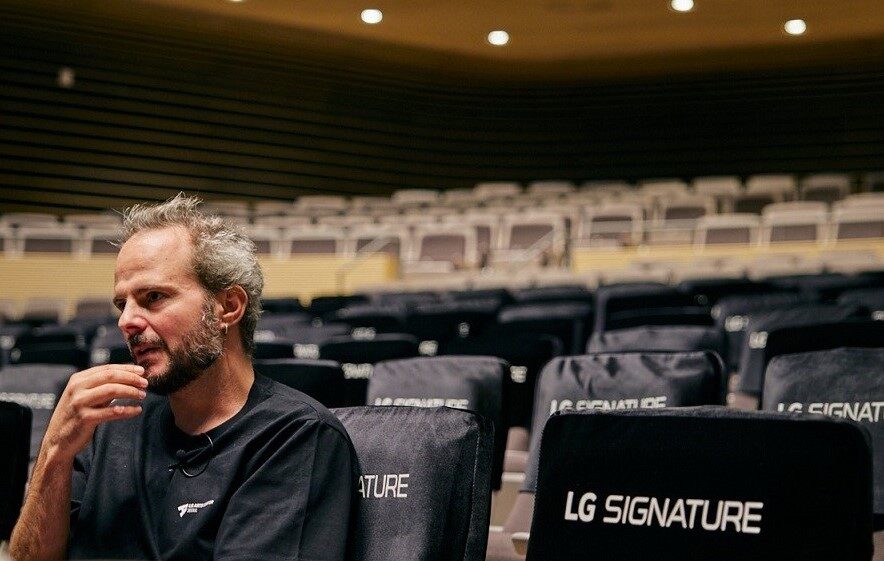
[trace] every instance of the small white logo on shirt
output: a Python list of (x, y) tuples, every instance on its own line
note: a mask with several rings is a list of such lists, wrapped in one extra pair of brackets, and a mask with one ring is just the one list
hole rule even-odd
[(214, 504), (214, 500), (210, 500), (202, 503), (186, 503), (178, 506), (179, 517), (183, 518), (184, 514), (192, 514), (197, 512), (198, 510)]

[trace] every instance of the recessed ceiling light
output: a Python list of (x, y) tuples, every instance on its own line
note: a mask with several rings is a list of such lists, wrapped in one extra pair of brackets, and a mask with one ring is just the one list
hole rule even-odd
[(509, 41), (509, 35), (506, 31), (502, 30), (496, 30), (488, 33), (487, 39), (489, 43), (495, 46), (502, 46), (506, 45)]
[(366, 9), (361, 12), (361, 18), (364, 23), (369, 24), (377, 24), (381, 22), (383, 18), (383, 13), (378, 9)]
[(231, 2), (238, 3), (243, 2), (243, 0), (228, 0)]
[(801, 19), (793, 19), (787, 21), (784, 26), (786, 32), (791, 35), (801, 35), (805, 33), (807, 28), (806, 22)]
[(670, 4), (672, 9), (679, 12), (687, 12), (691, 11), (694, 7), (694, 0), (671, 0)]

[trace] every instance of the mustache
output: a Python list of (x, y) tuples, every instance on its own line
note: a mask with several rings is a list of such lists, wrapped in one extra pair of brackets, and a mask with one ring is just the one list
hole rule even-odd
[(166, 343), (160, 338), (158, 336), (150, 337), (143, 333), (137, 333), (128, 339), (127, 344), (131, 354), (133, 347), (144, 344), (151, 346), (155, 346), (166, 350)]

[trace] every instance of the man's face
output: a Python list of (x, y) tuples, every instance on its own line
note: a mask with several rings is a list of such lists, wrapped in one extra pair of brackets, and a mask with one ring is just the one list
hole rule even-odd
[(183, 229), (175, 227), (142, 232), (129, 239), (120, 250), (116, 266), (114, 303), (121, 311), (119, 324), (135, 362), (144, 367), (150, 390), (161, 395), (172, 393), (184, 387), (194, 380), (221, 355), (224, 339), (216, 313), (216, 302), (201, 286), (191, 267), (192, 246), (188, 235)]

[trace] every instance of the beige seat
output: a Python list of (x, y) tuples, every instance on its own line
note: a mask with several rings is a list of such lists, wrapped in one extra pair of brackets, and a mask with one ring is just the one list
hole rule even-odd
[(786, 174), (763, 174), (749, 177), (746, 182), (745, 192), (736, 198), (734, 205), (734, 212), (741, 213), (751, 213), (760, 214), (763, 207), (769, 204), (791, 200), (795, 199), (796, 185), (794, 177)]
[(841, 206), (837, 205), (832, 214), (833, 232), (832, 238), (836, 240), (872, 238), (884, 238), (884, 207), (871, 206), (867, 207)]
[(578, 226), (577, 238), (579, 245), (606, 245), (606, 242), (611, 242), (624, 246), (635, 246), (642, 242), (644, 211), (640, 205), (633, 203), (608, 203), (595, 207), (586, 207), (584, 215)]
[(635, 187), (628, 183), (623, 181), (586, 181), (579, 188), (579, 192), (584, 193), (589, 193), (595, 196), (599, 199), (615, 200), (624, 193), (632, 193), (636, 191)]
[(306, 195), (298, 198), (294, 204), (294, 213), (313, 217), (332, 214), (340, 214), (347, 211), (349, 203), (344, 196), (326, 195)]
[(295, 207), (293, 201), (257, 201), (253, 203), (253, 215), (255, 218), (267, 216), (277, 216), (290, 214), (295, 211)]
[(567, 238), (567, 218), (561, 214), (546, 212), (533, 212), (502, 217), (500, 247), (491, 254), (493, 264), (510, 263), (530, 263), (544, 265), (558, 262), (564, 256)]
[(738, 214), (705, 216), (699, 220), (695, 237), (695, 244), (700, 247), (708, 245), (727, 244), (742, 244), (747, 245), (755, 242), (757, 238), (757, 233), (760, 222), (759, 217), (753, 214)]
[(849, 195), (839, 202), (835, 203), (834, 208), (861, 207), (884, 207), (884, 191), (878, 192), (870, 192), (853, 194)]
[(345, 237), (343, 229), (326, 226), (296, 226), (284, 230), (281, 240), (283, 254), (287, 255), (310, 254), (343, 254)]
[(575, 192), (576, 188), (572, 182), (560, 180), (543, 180), (541, 181), (534, 181), (528, 184), (526, 191), (526, 195), (534, 199), (543, 200), (557, 199), (560, 200)]
[(695, 178), (692, 183), (693, 190), (698, 195), (702, 195), (712, 197), (716, 202), (719, 212), (732, 212), (734, 200), (739, 196), (742, 191), (743, 187), (741, 180), (736, 176), (706, 176)]
[(409, 273), (422, 272), (445, 273), (460, 269), (470, 269), (475, 268), (478, 262), (478, 244), (475, 230), (455, 224), (434, 224), (416, 227), (413, 236), (413, 250), (404, 264), (405, 271)]
[(845, 197), (850, 192), (850, 179), (848, 175), (844, 174), (816, 174), (805, 177), (799, 184), (799, 193), (801, 200), (810, 201), (818, 201), (830, 204)]
[(202, 202), (201, 209), (204, 213), (213, 214), (229, 217), (236, 217), (249, 219), (251, 214), (248, 203), (240, 200), (212, 200)]
[(521, 186), (515, 182), (509, 182), (501, 181), (499, 182), (485, 182), (477, 183), (473, 189), (473, 193), (479, 200), (486, 201), (515, 198), (519, 196), (522, 192)]
[(439, 192), (431, 189), (402, 189), (394, 191), (390, 198), (393, 205), (400, 209), (430, 206), (437, 203), (439, 199)]
[(763, 209), (761, 227), (759, 236), (761, 245), (766, 245), (775, 242), (821, 241), (827, 238), (827, 229), (828, 213), (826, 204), (822, 202), (801, 201), (799, 202), (775, 203), (767, 206)]
[(399, 224), (381, 224), (377, 225), (369, 224), (352, 228), (347, 234), (344, 249), (344, 253), (350, 256), (368, 252), (372, 253), (383, 252), (398, 260), (409, 252), (410, 235), (407, 227)]
[(666, 199), (661, 199), (656, 205), (656, 216), (645, 236), (648, 244), (656, 245), (663, 244), (688, 244), (692, 243), (697, 220), (704, 216), (716, 213), (716, 202), (712, 197), (701, 195), (681, 195)]

